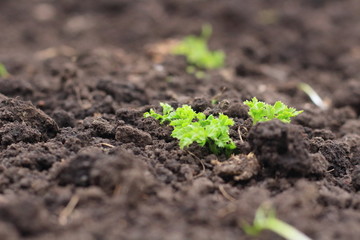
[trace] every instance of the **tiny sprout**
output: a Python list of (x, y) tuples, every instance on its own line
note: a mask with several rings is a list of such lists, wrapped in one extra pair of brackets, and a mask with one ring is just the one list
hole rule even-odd
[(0, 77), (5, 77), (5, 78), (9, 76), (10, 75), (5, 66), (5, 65), (0, 63)]
[(219, 101), (216, 99), (212, 99), (211, 102), (212, 105), (217, 105)]
[(256, 236), (260, 234), (264, 230), (269, 230), (274, 232), (288, 240), (312, 240), (294, 227), (281, 220), (276, 217), (274, 209), (270, 207), (262, 205), (258, 208), (256, 212), (254, 220), (253, 225), (249, 225), (247, 222), (243, 223), (243, 229), (247, 235)]
[(320, 109), (325, 110), (329, 107), (328, 106), (321, 98), (318, 94), (309, 84), (303, 83), (299, 83), (298, 86), (298, 88), (307, 94), (313, 103), (319, 107)]
[[(203, 69), (213, 69), (222, 67), (224, 64), (225, 56), (224, 52), (220, 51), (213, 51), (209, 50), (208, 45), (208, 41), (212, 33), (212, 29), (211, 25), (207, 24), (202, 27), (202, 32), (200, 36), (195, 36), (191, 35), (184, 38), (179, 44), (175, 46), (173, 50), (173, 54), (178, 55), (182, 55), (186, 57), (188, 63), (191, 67), (187, 69), (187, 72), (196, 74), (198, 68)], [(201, 78), (204, 77), (201, 73)]]

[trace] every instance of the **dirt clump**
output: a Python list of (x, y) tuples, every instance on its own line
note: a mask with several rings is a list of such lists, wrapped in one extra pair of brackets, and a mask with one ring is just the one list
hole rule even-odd
[(307, 143), (304, 138), (304, 133), (299, 126), (283, 123), (278, 120), (269, 121), (257, 124), (249, 131), (249, 142), (252, 149), (262, 165), (271, 173), (289, 176), (305, 176), (312, 173), (312, 160), (308, 151), (307, 150)]

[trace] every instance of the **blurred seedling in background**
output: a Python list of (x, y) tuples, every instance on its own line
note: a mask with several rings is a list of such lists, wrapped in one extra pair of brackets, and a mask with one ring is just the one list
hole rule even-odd
[(211, 99), (211, 104), (213, 105), (217, 105), (219, 101), (216, 99)]
[(0, 63), (0, 77), (6, 78), (7, 77), (10, 75), (5, 66), (5, 65)]
[(179, 140), (180, 149), (190, 146), (192, 143), (196, 143), (202, 147), (206, 145), (212, 153), (217, 154), (225, 153), (227, 156), (233, 152), (231, 151), (237, 147), (229, 135), (229, 126), (234, 125), (234, 121), (226, 115), (220, 113), (218, 117), (211, 115), (206, 117), (204, 113), (196, 113), (189, 105), (185, 105), (175, 110), (168, 104), (160, 103), (161, 107), (163, 108), (162, 115), (157, 113), (152, 109), (148, 112), (144, 113), (144, 118), (152, 117), (160, 121), (161, 124), (167, 122), (174, 128), (171, 136)]
[(312, 240), (294, 227), (276, 217), (275, 210), (269, 206), (262, 205), (256, 211), (254, 220), (252, 226), (245, 222), (242, 227), (246, 234), (252, 236), (258, 236), (262, 231), (266, 230), (270, 230), (288, 240)]
[(278, 101), (273, 105), (268, 104), (264, 102), (259, 101), (255, 96), (251, 101), (244, 101), (244, 104), (248, 106), (249, 108), (248, 114), (249, 114), (253, 121), (253, 125), (254, 125), (259, 122), (269, 121), (273, 119), (278, 119), (283, 122), (288, 123), (292, 122), (291, 121), (291, 117), (294, 117), (298, 115), (304, 111), (298, 111), (294, 108), (290, 108), (283, 103), (279, 101)]
[(304, 83), (299, 83), (298, 86), (298, 88), (304, 92), (304, 93), (308, 95), (312, 102), (321, 109), (324, 110), (328, 109), (329, 105), (328, 102), (323, 101), (316, 91), (308, 84)]
[(208, 46), (208, 41), (212, 33), (212, 29), (211, 25), (207, 24), (202, 27), (202, 31), (200, 36), (196, 36), (192, 35), (186, 37), (177, 45), (173, 49), (173, 54), (185, 56), (188, 64), (187, 71), (188, 73), (193, 74), (198, 78), (204, 78), (205, 74), (204, 70), (220, 68), (224, 65), (225, 57), (225, 53), (222, 51), (211, 51)]

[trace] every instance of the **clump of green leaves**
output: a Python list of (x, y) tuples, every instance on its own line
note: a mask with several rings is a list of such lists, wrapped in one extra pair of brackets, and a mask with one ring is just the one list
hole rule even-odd
[(208, 41), (212, 33), (212, 29), (210, 25), (204, 25), (202, 28), (202, 32), (200, 36), (195, 36), (191, 35), (184, 38), (178, 45), (174, 47), (173, 52), (176, 55), (182, 55), (186, 57), (187, 61), (190, 65), (187, 70), (191, 73), (192, 72), (196, 73), (196, 68), (205, 69), (213, 69), (222, 67), (224, 65), (225, 55), (223, 51), (213, 51), (209, 50), (208, 45)]
[(278, 119), (283, 122), (288, 123), (290, 123), (291, 119), (291, 117), (294, 117), (298, 115), (304, 111), (298, 111), (294, 108), (288, 107), (283, 103), (279, 101), (278, 101), (273, 105), (268, 104), (260, 101), (255, 97), (250, 101), (246, 101), (243, 103), (249, 107), (249, 111), (248, 113), (253, 120), (253, 124), (260, 122), (268, 121), (274, 119)]
[(5, 77), (9, 76), (9, 74), (5, 66), (6, 65), (4, 65), (0, 63), (0, 77)]
[(269, 230), (274, 232), (288, 240), (312, 240), (294, 227), (281, 220), (276, 217), (275, 210), (269, 207), (264, 206), (260, 206), (256, 212), (253, 224), (254, 225), (250, 225), (246, 223), (243, 224), (243, 229), (245, 233), (252, 236), (256, 236), (260, 234), (264, 230)]
[(144, 117), (152, 117), (158, 120), (162, 123), (168, 122), (174, 128), (171, 136), (179, 140), (180, 149), (187, 147), (193, 143), (197, 143), (201, 146), (207, 145), (212, 152), (216, 154), (219, 154), (224, 151), (227, 155), (236, 147), (229, 135), (229, 127), (234, 124), (233, 120), (221, 113), (217, 118), (212, 115), (207, 116), (203, 113), (196, 113), (189, 105), (185, 105), (175, 110), (169, 105), (164, 103), (160, 103), (163, 109), (163, 115), (157, 113), (152, 109), (148, 112), (144, 113)]

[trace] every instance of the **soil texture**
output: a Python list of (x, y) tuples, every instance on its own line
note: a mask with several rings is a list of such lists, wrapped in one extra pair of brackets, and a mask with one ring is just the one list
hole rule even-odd
[[(138, 239), (157, 240), (282, 239), (268, 230), (255, 237), (247, 236), (242, 229), (243, 222), (252, 222), (257, 208), (264, 203), (271, 203), (279, 218), (316, 240), (360, 239), (360, 2), (356, 0), (334, 1), (330, 0), (272, 1), (200, 0), (106, 0), (100, 1), (0, 0), (0, 62), (6, 66), (10, 76), (0, 78), (0, 239), (15, 240), (87, 240)], [(176, 139), (170, 136), (172, 128), (151, 118), (143, 118), (143, 113), (153, 108), (159, 111), (159, 102), (165, 102), (177, 108), (186, 103), (208, 115), (224, 113), (235, 121), (229, 132), (237, 147), (232, 156), (214, 155), (208, 149), (193, 145), (181, 150)], [(183, 57), (170, 55), (168, 50), (172, 42), (191, 34), (198, 34), (205, 22), (214, 26), (210, 45), (211, 49), (221, 49), (227, 54), (224, 68), (206, 71), (206, 76), (200, 79), (186, 72), (187, 63)], [(275, 120), (253, 125), (243, 101), (255, 97), (270, 104), (280, 100), (288, 105), (305, 111), (288, 124)], [(312, 86), (325, 102), (321, 109), (298, 87), (298, 83), (306, 83)]]

